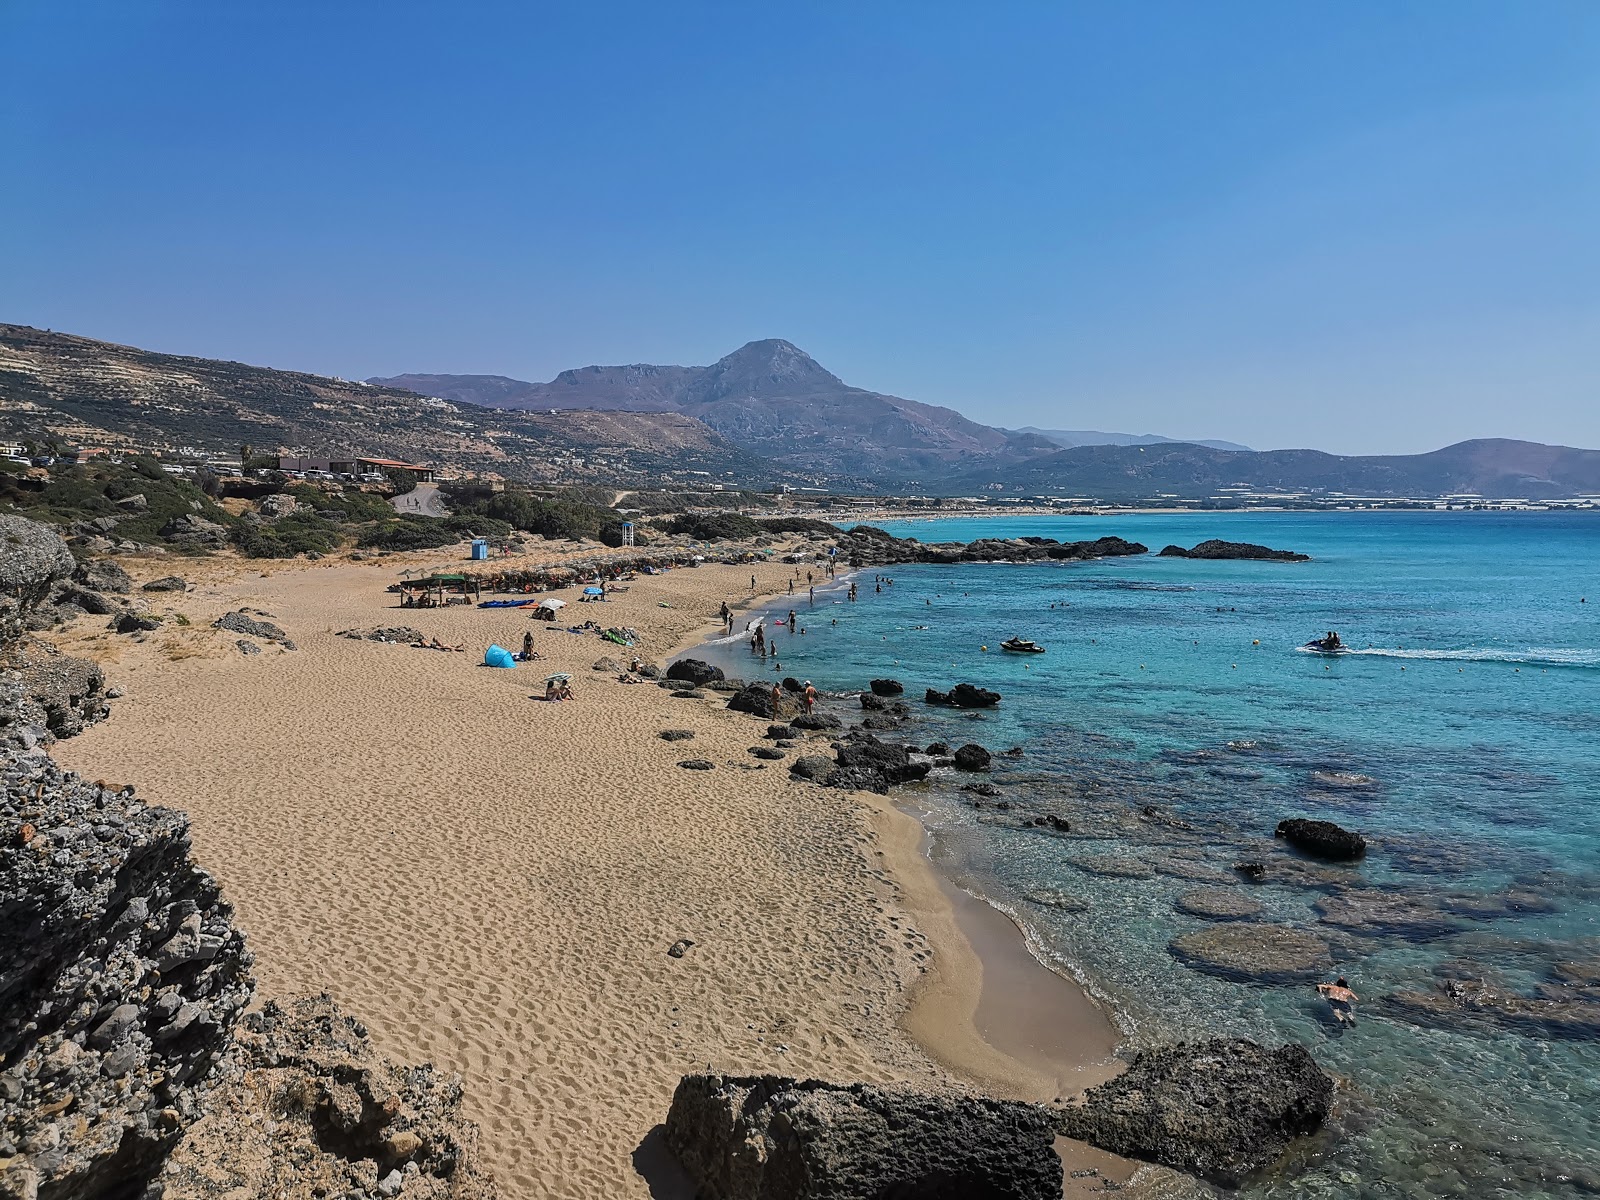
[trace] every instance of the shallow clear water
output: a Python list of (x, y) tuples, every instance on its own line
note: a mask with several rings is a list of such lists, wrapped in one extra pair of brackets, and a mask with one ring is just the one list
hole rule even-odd
[[(1033, 535), (1069, 540), (1115, 534), (1159, 548), (1217, 537), (1309, 552), (1311, 563), (1210, 562), (1148, 556), (1078, 564), (898, 567), (880, 594), (866, 570), (855, 605), (833, 590), (796, 604), (804, 636), (780, 631), (782, 672), (844, 691), (882, 674), (903, 679), (917, 716), (907, 740), (961, 739), (1025, 752), (995, 763), (1012, 811), (974, 807), (948, 778), (920, 800), (979, 888), (1028, 922), (1048, 950), (1111, 1002), (1134, 1039), (1229, 1033), (1306, 1042), (1326, 1067), (1351, 1081), (1336, 1146), (1304, 1172), (1252, 1188), (1258, 1196), (1566, 1196), (1600, 1191), (1600, 1045), (1518, 1028), (1416, 1024), (1384, 999), (1400, 992), (1436, 994), (1445, 978), (1484, 975), (1520, 995), (1549, 994), (1556, 962), (1600, 960), (1600, 513), (1323, 513), (970, 519), (896, 523), (890, 531), (928, 541)], [(1261, 919), (1322, 935), (1363, 1001), (1358, 1027), (1339, 1036), (1309, 988), (1230, 982), (1179, 964), (1167, 943), (1210, 924), (1175, 910), (1176, 897), (1211, 880), (1262, 903)], [(1374, 851), (1335, 883), (1417, 902), (1408, 923), (1381, 922), (1365, 934), (1331, 927), (1314, 908), (1330, 887), (1240, 882), (1231, 865), (1243, 857), (1284, 856), (1270, 835), (1290, 815), (1332, 819), (1369, 835)], [(1005, 695), (1000, 710), (976, 715), (923, 708), (921, 690), (966, 680)], [(1296, 648), (1331, 628), (1358, 652), (1331, 660)], [(1016, 633), (1047, 645), (1043, 656), (1002, 655), (997, 643)], [(1022, 826), (1029, 812), (1068, 815), (1068, 836)], [(1521, 900), (1508, 912), (1491, 903), (1510, 888)], [(733, 647), (738, 673), (756, 673)]]

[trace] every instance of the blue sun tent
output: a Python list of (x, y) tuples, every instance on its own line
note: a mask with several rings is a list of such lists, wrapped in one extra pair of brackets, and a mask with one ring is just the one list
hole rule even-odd
[(492, 667), (511, 668), (515, 666), (515, 660), (512, 653), (497, 644), (491, 644), (485, 652), (484, 661), (485, 665)]

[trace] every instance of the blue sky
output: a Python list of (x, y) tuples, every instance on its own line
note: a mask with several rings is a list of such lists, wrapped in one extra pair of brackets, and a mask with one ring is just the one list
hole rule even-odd
[(535, 380), (591, 362), (710, 362), (752, 338), (787, 337), (851, 383), (952, 407), (987, 422), (1150, 432), (1352, 452), (1411, 452), (1481, 435), (1600, 446), (1600, 4), (1579, 0), (1294, 3), (642, 4), (98, 4), (1, 0), (0, 318), (164, 350), (356, 377), (414, 370), (505, 374)]

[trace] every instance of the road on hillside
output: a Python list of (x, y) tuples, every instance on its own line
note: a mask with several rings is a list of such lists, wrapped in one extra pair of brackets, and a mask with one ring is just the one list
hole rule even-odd
[(436, 484), (430, 483), (419, 483), (412, 491), (392, 498), (391, 502), (397, 512), (403, 515), (418, 515), (441, 518), (449, 515)]

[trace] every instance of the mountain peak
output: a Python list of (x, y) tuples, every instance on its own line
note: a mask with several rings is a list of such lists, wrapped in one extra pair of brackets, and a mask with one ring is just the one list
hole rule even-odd
[(763, 339), (750, 342), (707, 368), (703, 398), (710, 400), (732, 395), (754, 396), (793, 395), (797, 386), (815, 388), (842, 388), (848, 386), (794, 344), (782, 339)]

